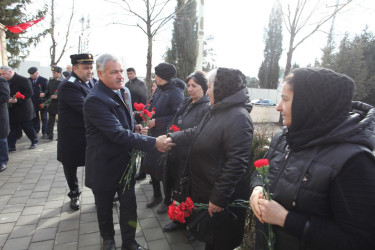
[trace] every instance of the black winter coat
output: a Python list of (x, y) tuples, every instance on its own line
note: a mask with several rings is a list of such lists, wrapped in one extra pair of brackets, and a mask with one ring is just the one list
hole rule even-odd
[[(161, 135), (165, 135), (170, 124), (179, 106), (183, 101), (184, 99), (182, 86), (179, 85), (181, 80), (173, 79), (165, 84), (158, 87), (155, 93), (149, 102), (151, 104), (146, 108), (150, 111), (155, 108), (155, 116), (151, 119), (155, 119), (155, 127), (150, 129), (150, 135), (156, 137)], [(156, 148), (152, 152), (146, 153), (143, 161), (142, 170), (146, 173), (151, 175), (157, 179), (162, 180), (163, 176), (163, 165), (161, 160), (162, 154)]]
[(45, 78), (39, 75), (34, 84), (33, 81), (30, 77), (29, 79), (32, 85), (34, 95), (33, 93), (33, 96), (31, 98), (36, 112), (40, 110), (39, 104), (40, 104), (47, 100), (47, 98), (45, 97), (41, 98), (40, 95), (40, 93), (44, 93), (47, 89), (48, 83), (48, 79)]
[(8, 136), (10, 129), (9, 124), (8, 103), (10, 96), (9, 84), (8, 83), (3, 77), (0, 77), (0, 138), (5, 138)]
[[(375, 137), (375, 109), (367, 104), (357, 102), (353, 102), (353, 112), (349, 114), (346, 120), (327, 134), (315, 139), (304, 145), (294, 150), (289, 150), (286, 138), (287, 134), (286, 128), (275, 136), (272, 141), (266, 157), (270, 161), (269, 176), (272, 198), (289, 211), (283, 228), (277, 226), (273, 226), (276, 237), (275, 250), (310, 249), (375, 249), (374, 235), (375, 231), (375, 158), (373, 154)], [(256, 249), (266, 249), (263, 236), (264, 229), (263, 224), (257, 222), (257, 231)], [(252, 178), (252, 187), (262, 185), (255, 172)]]
[[(210, 108), (209, 103), (210, 101), (208, 96), (204, 94), (204, 96), (194, 103), (192, 103), (192, 99), (189, 97), (185, 99), (178, 109), (176, 114), (171, 124), (176, 126), (182, 130), (195, 127), (199, 124)], [(175, 186), (175, 182), (178, 178), (183, 176), (189, 172), (189, 169), (185, 167), (187, 162), (187, 159), (189, 151), (189, 144), (184, 146), (176, 146), (171, 149), (168, 154), (166, 169), (164, 169), (164, 173), (165, 177), (164, 186), (168, 186), (172, 187)]]
[[(73, 71), (69, 78), (60, 83), (58, 91), (58, 114), (59, 118), (57, 127), (58, 131), (57, 158), (58, 161), (67, 166), (85, 166), (85, 151), (86, 145), (85, 126), (83, 116), (83, 104), (88, 93), (89, 93), (90, 89), (85, 82), (78, 78), (78, 77)], [(93, 86), (95, 84), (90, 80)]]
[[(51, 95), (54, 95), (56, 93), (57, 95), (58, 97), (58, 92), (55, 91), (58, 90), (59, 85), (61, 82), (61, 80), (57, 79), (51, 78), (48, 83), (47, 90), (44, 92), (45, 96), (46, 99), (51, 98)], [(58, 112), (58, 99), (51, 99), (51, 102), (47, 109), (48, 112), (53, 114), (57, 114)]]
[[(172, 141), (179, 145), (189, 145), (191, 142), (191, 149), (189, 157), (189, 161), (191, 172), (191, 186), (192, 198), (194, 202), (208, 203), (210, 201), (216, 205), (223, 208), (236, 199), (248, 199), (250, 190), (250, 156), (253, 131), (253, 125), (249, 113), (252, 108), (247, 91), (247, 89), (243, 89), (215, 104), (197, 127), (170, 134)], [(232, 249), (241, 244), (243, 233), (243, 229), (246, 211), (243, 209), (231, 209), (239, 218), (234, 221), (227, 221), (218, 228), (214, 230), (215, 245), (222, 245), (224, 249)]]
[(28, 121), (34, 119), (36, 115), (34, 107), (31, 98), (33, 94), (33, 91), (31, 83), (28, 79), (15, 73), (14, 72), (14, 76), (9, 81), (10, 92), (10, 96), (13, 97), (18, 91), (25, 96), (26, 99), (18, 98), (17, 103), (13, 103), (9, 109), (9, 122), (12, 123)]

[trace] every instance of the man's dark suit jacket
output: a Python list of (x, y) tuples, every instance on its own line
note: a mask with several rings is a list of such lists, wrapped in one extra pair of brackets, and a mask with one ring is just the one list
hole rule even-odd
[(106, 86), (103, 82), (99, 81), (86, 98), (84, 105), (84, 118), (86, 129), (86, 140), (87, 144), (86, 151), (86, 171), (85, 185), (95, 191), (109, 191), (117, 188), (123, 173), (129, 161), (131, 149), (133, 148), (145, 151), (151, 151), (154, 147), (156, 140), (154, 137), (145, 136), (138, 133), (133, 133), (134, 120), (132, 114), (130, 91), (126, 88), (121, 89), (122, 96), (125, 101), (121, 100), (120, 96)]
[(7, 81), (2, 77), (0, 75), (0, 138), (6, 138), (10, 132), (9, 121), (8, 106), (8, 102), (10, 98), (10, 94), (9, 85)]
[(39, 104), (43, 103), (46, 99), (47, 98), (42, 98), (40, 97), (40, 93), (42, 92), (44, 93), (47, 89), (48, 83), (48, 79), (45, 78), (39, 75), (34, 84), (33, 81), (30, 77), (29, 79), (32, 84), (33, 91), (34, 93), (31, 99), (32, 99), (33, 104), (36, 112), (40, 110)]

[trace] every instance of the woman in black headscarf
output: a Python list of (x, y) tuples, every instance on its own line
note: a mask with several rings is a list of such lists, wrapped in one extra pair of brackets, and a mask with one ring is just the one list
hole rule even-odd
[(271, 223), (276, 239), (274, 249), (375, 249), (375, 158), (372, 152), (374, 148), (375, 111), (372, 106), (358, 102), (352, 102), (354, 90), (354, 81), (347, 76), (322, 68), (299, 68), (285, 79), (280, 102), (276, 108), (283, 114), (285, 127), (273, 139), (266, 157), (270, 161), (269, 174), (271, 201), (264, 199), (262, 193), (262, 183), (254, 173), (252, 180), (252, 194), (250, 198), (250, 206), (259, 220), (257, 224), (256, 249), (266, 249), (263, 223)]
[(208, 213), (211, 218), (211, 228), (202, 240), (206, 241), (206, 249), (225, 250), (233, 249), (241, 244), (243, 236), (246, 208), (227, 208), (228, 204), (237, 199), (247, 199), (249, 194), (250, 174), (250, 155), (253, 131), (253, 124), (249, 114), (252, 108), (246, 86), (246, 77), (237, 69), (219, 68), (210, 73), (208, 80), (208, 89), (207, 93), (210, 99), (211, 108), (199, 125), (192, 129), (188, 129), (178, 132), (169, 134), (168, 142), (172, 141), (178, 145), (191, 145), (190, 153), (188, 158), (191, 178), (191, 198), (196, 203), (208, 203)]

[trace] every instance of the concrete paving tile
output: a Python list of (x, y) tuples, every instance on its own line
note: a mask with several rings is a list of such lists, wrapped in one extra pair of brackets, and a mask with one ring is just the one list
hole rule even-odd
[(144, 209), (138, 209), (137, 212), (138, 219), (153, 218), (155, 218), (155, 214), (152, 212), (150, 212), (152, 211), (148, 208)]
[(161, 228), (154, 228), (150, 229), (144, 229), (143, 231), (145, 238), (147, 242), (150, 241), (162, 239), (166, 239), (166, 235), (165, 237), (164, 233)]
[(9, 236), (9, 239), (14, 238), (24, 237), (28, 236), (32, 236), (34, 233), (36, 228), (36, 224), (32, 224), (34, 225), (28, 225), (18, 226), (14, 227), (12, 231)]
[(8, 237), (8, 234), (0, 234), (0, 247), (1, 249), (4, 245)]
[(57, 178), (55, 178), (53, 183), (52, 184), (52, 188), (64, 188), (64, 187), (66, 188), (67, 186), (66, 181), (64, 176), (64, 180), (60, 180)]
[(65, 197), (65, 191), (64, 193), (56, 194), (49, 193), (48, 197), (47, 195), (47, 200), (45, 201), (49, 202), (48, 201), (63, 200)]
[(33, 192), (30, 197), (30, 199), (46, 198), (47, 197), (49, 193), (48, 191), (38, 192), (33, 191)]
[[(79, 250), (102, 250), (102, 246), (100, 244), (98, 245), (89, 246), (83, 247), (79, 247)], [(119, 247), (118, 249), (120, 249)]]
[(33, 215), (35, 214), (40, 215), (42, 213), (44, 206), (28, 206), (30, 207), (25, 207), (23, 210), (21, 215)]
[(160, 225), (157, 219), (155, 218), (146, 218), (144, 219), (139, 219), (139, 223), (140, 223), (142, 229), (156, 228), (161, 226)]
[(24, 179), (24, 177), (10, 177), (6, 182), (6, 184), (13, 183), (19, 183), (23, 181)]
[(51, 185), (43, 185), (41, 186), (36, 186), (34, 190), (35, 192), (48, 191), (50, 190)]
[(41, 214), (40, 218), (47, 218), (56, 217), (60, 217), (61, 211), (61, 206), (60, 208), (46, 209), (43, 210)]
[(19, 219), (21, 212), (17, 212), (13, 213), (0, 213), (0, 222), (1, 224), (6, 223), (16, 222)]
[(191, 245), (187, 243), (173, 243), (175, 244), (171, 244), (171, 248), (174, 250), (194, 250), (194, 247)]
[(18, 190), (31, 190), (29, 189), (33, 190), (36, 185), (34, 184), (20, 184), (17, 189)]
[(1, 213), (5, 213), (22, 212), (24, 210), (25, 206), (24, 204), (16, 204), (14, 205), (5, 205), (2, 210)]
[(59, 232), (56, 234), (55, 243), (57, 245), (65, 244), (67, 243), (74, 242), (78, 242), (78, 238), (79, 234), (78, 235), (78, 230), (73, 230), (71, 231)]
[(63, 201), (62, 200), (58, 200), (56, 201), (47, 201), (45, 204), (44, 208), (47, 209), (57, 208), (61, 208), (61, 207), (63, 203)]
[(25, 204), (26, 206), (26, 204), (29, 199), (29, 197), (15, 197), (13, 196), (8, 202), (9, 205), (21, 204)]
[(61, 220), (58, 226), (58, 232), (69, 231), (74, 230), (78, 230), (80, 225), (79, 221), (77, 220)]
[(2, 187), (0, 190), (0, 199), (4, 196), (9, 195), (13, 195), (15, 192), (16, 191), (15, 188), (8, 188), (8, 186), (4, 186), (6, 187)]
[(16, 238), (12, 239), (8, 239), (5, 243), (2, 249), (3, 250), (16, 250), (14, 249), (21, 250), (28, 249), (29, 244), (31, 239), (31, 236), (27, 236), (29, 237)]
[(96, 222), (81, 223), (80, 226), (79, 230), (79, 234), (87, 234), (92, 233), (99, 232), (99, 227), (98, 222), (94, 221)]
[(57, 227), (59, 223), (59, 219), (61, 218), (57, 217), (52, 217), (50, 218), (40, 219), (37, 226), (37, 229), (48, 228), (57, 228)]
[(180, 230), (178, 230), (170, 232), (164, 232), (169, 243), (173, 244), (180, 243), (186, 243), (186, 233), (184, 229)]
[(54, 243), (54, 239), (50, 240), (37, 242), (32, 242), (29, 247), (28, 250), (49, 250), (53, 249)]
[(38, 242), (42, 241), (53, 240), (54, 241), (56, 237), (57, 228), (46, 228), (44, 229), (39, 229), (35, 230), (35, 232), (33, 236), (31, 241), (34, 242)]
[(25, 178), (23, 181), (23, 183), (28, 184), (36, 184), (38, 180), (38, 179)]
[(80, 234), (79, 237), (78, 246), (80, 249), (85, 247), (92, 246), (101, 246), (101, 237), (99, 232), (94, 232), (92, 233), (84, 234)]
[(37, 224), (39, 220), (39, 215), (35, 215), (35, 214), (33, 215), (21, 215), (18, 219), (16, 223), (16, 226), (29, 225), (33, 224)]
[(0, 228), (0, 235), (4, 234), (8, 234), (12, 231), (15, 224), (15, 222), (10, 222), (12, 223), (4, 223), (0, 224), (1, 225)]
[(46, 198), (37, 198), (33, 199), (35, 198), (31, 199), (31, 198), (27, 201), (26, 206), (35, 206), (44, 205), (46, 201)]
[(16, 191), (13, 195), (13, 197), (27, 197), (29, 198), (31, 196), (32, 192), (32, 190), (18, 190), (20, 191)]
[(69, 242), (71, 243), (63, 244), (55, 244), (53, 250), (77, 250), (78, 244), (77, 242)]
[(81, 212), (82, 214), (86, 213), (90, 213), (95, 212), (96, 214), (96, 208), (95, 204), (83, 204), (81, 207)]
[(172, 249), (169, 244), (167, 240), (165, 239), (161, 239), (157, 240), (147, 241), (149, 248), (149, 249), (156, 250), (170, 250)]
[(8, 194), (10, 195), (1, 195), (0, 198), (0, 202), (7, 202), (12, 199), (12, 195)]
[(79, 222), (80, 213), (79, 209), (78, 211), (74, 211), (70, 209), (70, 211), (64, 212), (66, 211), (62, 211), (61, 214), (61, 220), (73, 220), (71, 219), (78, 220)]
[(89, 213), (81, 213), (80, 219), (80, 223), (95, 222), (97, 222), (97, 214), (96, 212), (93, 212)]

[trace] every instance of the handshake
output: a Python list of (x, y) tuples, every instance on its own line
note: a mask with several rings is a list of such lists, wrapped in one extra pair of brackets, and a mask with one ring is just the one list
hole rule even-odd
[[(167, 135), (162, 135), (158, 137), (157, 136), (155, 146), (159, 152), (166, 152), (170, 150), (173, 147), (171, 146), (175, 146), (175, 143), (172, 143), (172, 141), (170, 137), (167, 137)], [(135, 129), (135, 131), (144, 135), (147, 135), (148, 133), (149, 128), (147, 127), (143, 127), (142, 125), (138, 124)]]
[(169, 151), (172, 147), (176, 145), (175, 143), (172, 143), (172, 141), (170, 137), (167, 137), (167, 135), (162, 135), (156, 138), (155, 148), (156, 147), (160, 152), (165, 152)]

